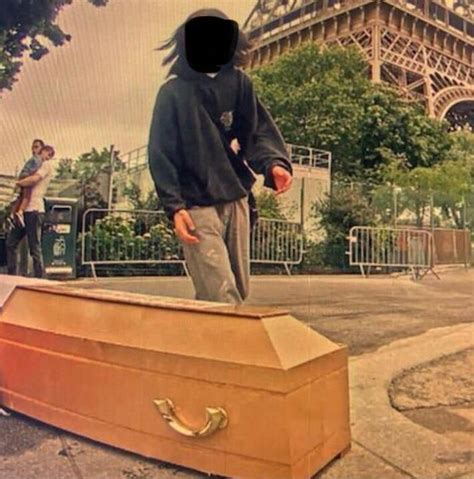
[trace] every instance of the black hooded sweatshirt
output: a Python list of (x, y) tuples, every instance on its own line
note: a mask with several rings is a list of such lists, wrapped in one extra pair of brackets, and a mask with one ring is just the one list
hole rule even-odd
[[(149, 166), (156, 189), (167, 215), (171, 219), (177, 210), (194, 206), (211, 206), (240, 199), (247, 196), (256, 180), (252, 172), (265, 175), (265, 186), (274, 188), (271, 168), (278, 164), (293, 173), (283, 138), (267, 110), (256, 96), (250, 79), (243, 71), (230, 65), (225, 67), (213, 78), (178, 64), (170, 73), (177, 75), (161, 86), (156, 97), (149, 136), (148, 152)], [(242, 150), (236, 156), (229, 145), (231, 138), (237, 138)]]

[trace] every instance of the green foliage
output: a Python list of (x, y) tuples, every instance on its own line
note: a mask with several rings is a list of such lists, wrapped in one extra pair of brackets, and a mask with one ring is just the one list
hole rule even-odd
[(402, 154), (408, 167), (429, 166), (442, 160), (449, 148), (449, 142), (446, 125), (426, 116), (422, 108), (403, 101), (395, 90), (385, 85), (374, 85), (368, 78), (366, 61), (357, 50), (349, 48), (329, 48), (322, 50), (314, 44), (308, 44), (286, 54), (270, 65), (263, 66), (252, 73), (257, 92), (274, 116), (287, 142), (329, 150), (333, 155), (333, 171), (347, 177), (380, 180), (378, 168), (385, 163), (386, 158), (380, 150), (389, 150), (393, 155)]
[(277, 198), (273, 192), (263, 190), (255, 195), (258, 210), (260, 218), (278, 219), (283, 220), (287, 219), (282, 207), (281, 203), (279, 203)]
[[(64, 32), (55, 22), (57, 16), (65, 5), (71, 4), (73, 0), (36, 0), (32, 1), (18, 0), (3, 0), (0, 12), (0, 92), (5, 89), (11, 90), (21, 69), (23, 61), (23, 55), (28, 54), (31, 59), (38, 60), (50, 51), (43, 42), (45, 38), (56, 48), (71, 40), (71, 35)], [(96, 6), (105, 6), (109, 0), (89, 0), (90, 3)]]
[(448, 160), (454, 162), (458, 165), (466, 169), (470, 178), (471, 183), (474, 183), (474, 133), (466, 129), (449, 134), (451, 145), (448, 155)]
[[(160, 213), (161, 205), (155, 194), (151, 191), (143, 201), (140, 189), (136, 184), (130, 183), (124, 191), (133, 206), (129, 214), (112, 213), (102, 217), (91, 217), (92, 221), (85, 235), (84, 245), (85, 249), (85, 256), (88, 261), (115, 261), (124, 263), (107, 267), (106, 274), (116, 273), (133, 274), (137, 271), (142, 273), (147, 271), (139, 266), (127, 262), (134, 261), (138, 262), (149, 261), (172, 261), (182, 259), (183, 255), (181, 246), (174, 233), (173, 226), (164, 214)], [(176, 274), (177, 270), (169, 270), (168, 273)], [(100, 160), (95, 163), (100, 164)]]
[(428, 209), (432, 207), (441, 210), (444, 219), (449, 219), (458, 228), (464, 227), (463, 220), (464, 201), (474, 193), (474, 134), (466, 131), (450, 134), (450, 147), (446, 159), (431, 167), (418, 166), (409, 170), (403, 155), (394, 155), (390, 152), (384, 151), (383, 153), (387, 160), (386, 165), (380, 170), (384, 180), (399, 190), (397, 197), (398, 209), (398, 214), (408, 211), (415, 213), (417, 226), (422, 226)]
[(155, 191), (149, 191), (144, 199), (139, 186), (135, 183), (131, 182), (124, 188), (124, 194), (130, 202), (135, 213), (134, 215), (135, 219), (134, 228), (136, 234), (144, 234), (148, 231), (153, 235), (163, 234), (166, 237), (171, 234), (174, 238), (173, 226), (169, 220), (164, 214), (156, 215), (151, 215), (148, 213), (140, 213), (140, 211), (154, 212), (163, 211), (163, 206), (161, 201)]
[[(449, 135), (446, 123), (428, 117), (421, 106), (404, 100), (396, 90), (384, 84), (374, 84), (369, 80), (366, 61), (357, 50), (335, 48), (321, 49), (312, 43), (284, 55), (274, 62), (251, 72), (257, 92), (274, 116), (287, 142), (329, 150), (333, 155), (333, 189), (331, 197), (316, 206), (314, 213), (326, 235), (325, 240), (319, 244), (308, 244), (305, 265), (309, 260), (314, 267), (328, 265), (347, 270), (347, 236), (351, 227), (359, 225), (391, 224), (395, 217), (405, 213), (416, 216), (416, 222), (421, 225), (429, 210), (433, 191), (442, 192), (434, 198), (434, 208), (443, 211), (445, 217), (450, 216), (456, 224), (460, 224), (460, 202), (462, 197), (472, 191), (472, 152), (471, 137), (461, 133), (457, 139)], [(394, 194), (398, 209), (394, 207)]]
[(56, 178), (65, 180), (69, 180), (74, 179), (74, 160), (70, 158), (63, 158), (58, 160), (57, 164), (56, 173)]
[(350, 49), (329, 49), (321, 51), (314, 43), (286, 54), (270, 65), (262, 67), (251, 73), (257, 91), (262, 100), (270, 109), (287, 142), (330, 150), (337, 160), (337, 169), (352, 172), (358, 159), (354, 157), (351, 147), (357, 142), (357, 124), (361, 120), (362, 110), (359, 100), (371, 85), (365, 73), (367, 66), (364, 60)]
[(330, 265), (326, 264), (325, 260), (327, 252), (325, 241), (316, 242), (306, 238), (305, 243), (303, 259), (300, 265), (296, 266), (296, 271), (301, 274), (318, 274), (331, 271)]
[[(110, 169), (110, 150), (105, 147), (100, 151), (94, 148), (89, 152), (83, 153), (76, 159), (64, 158), (59, 160), (56, 175), (56, 179), (76, 179), (79, 185), (80, 195), (83, 200), (83, 206), (84, 210), (91, 208), (105, 208), (107, 205), (107, 199), (103, 193), (109, 184), (102, 184), (109, 181)], [(118, 156), (118, 150), (115, 153), (116, 160), (114, 164), (114, 172), (121, 171), (124, 167)]]
[(314, 213), (320, 220), (320, 226), (325, 232), (326, 236), (320, 247), (321, 249), (318, 253), (322, 263), (343, 270), (348, 270), (348, 261), (346, 253), (348, 246), (347, 238), (350, 230), (353, 226), (370, 226), (376, 224), (376, 215), (367, 198), (359, 193), (358, 189), (354, 189), (350, 186), (340, 185), (331, 195), (314, 205)]
[(56, 178), (62, 178), (67, 177), (80, 180), (82, 182), (87, 182), (96, 177), (99, 172), (109, 172), (110, 168), (110, 150), (104, 146), (101, 152), (94, 148), (89, 152), (81, 154), (76, 160), (68, 159), (60, 159), (56, 176)]
[(176, 260), (182, 257), (181, 248), (169, 223), (162, 221), (156, 221), (145, 230), (138, 233), (140, 226), (133, 215), (125, 216), (109, 215), (96, 221), (85, 235), (85, 245), (86, 257), (91, 261), (123, 261), (164, 260)]
[(366, 177), (367, 172), (373, 172), (374, 179), (381, 180), (376, 169), (386, 164), (387, 154), (398, 155), (402, 157), (407, 168), (426, 167), (433, 166), (444, 159), (450, 147), (450, 143), (447, 124), (428, 117), (423, 108), (419, 105), (407, 103), (401, 100), (396, 92), (387, 86), (373, 84), (362, 100), (364, 104), (364, 111), (359, 128), (360, 135), (356, 151), (361, 160), (362, 172), (362, 177)]
[[(456, 168), (458, 174), (463, 176), (463, 181), (468, 183), (469, 188), (463, 188), (466, 211), (466, 216), (467, 224), (463, 225), (465, 227), (470, 227), (474, 235), (474, 133), (466, 130), (453, 133), (450, 136), (452, 142), (450, 151), (448, 156), (447, 167), (452, 169)], [(455, 218), (459, 216), (447, 204), (441, 206), (447, 214)], [(455, 187), (451, 185), (446, 191), (453, 191)], [(450, 174), (446, 171), (446, 179), (450, 179)]]
[(131, 182), (126, 186), (124, 190), (124, 194), (128, 199), (132, 206), (134, 210), (141, 210), (156, 211), (164, 209), (162, 203), (160, 200), (155, 191), (149, 191), (144, 199), (142, 193), (137, 183)]

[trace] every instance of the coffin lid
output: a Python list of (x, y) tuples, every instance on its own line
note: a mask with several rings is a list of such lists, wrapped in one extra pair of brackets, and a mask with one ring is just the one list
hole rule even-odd
[(16, 276), (4, 275), (0, 275), (0, 312), (7, 301), (15, 289), (15, 288), (23, 285), (28, 286), (38, 286), (45, 285), (43, 286), (59, 285), (61, 282), (50, 280)]
[[(89, 290), (58, 285), (30, 284), (23, 283), (18, 285), (0, 314), (0, 323), (8, 324), (91, 342), (133, 348), (133, 354), (128, 354), (130, 365), (137, 362), (139, 356), (148, 357), (151, 352), (173, 356), (174, 370), (179, 370), (181, 361), (189, 365), (189, 359), (209, 361), (218, 366), (246, 366), (265, 370), (269, 381), (272, 372), (284, 373), (340, 350), (341, 346), (332, 342), (291, 316), (286, 311), (271, 307), (232, 306), (225, 304), (151, 296), (104, 290)], [(48, 311), (46, 314), (36, 314), (32, 311)], [(126, 358), (127, 354), (121, 354), (121, 359)]]

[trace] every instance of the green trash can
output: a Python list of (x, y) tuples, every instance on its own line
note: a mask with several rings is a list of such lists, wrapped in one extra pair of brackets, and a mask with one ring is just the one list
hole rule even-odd
[(43, 258), (46, 277), (53, 279), (71, 279), (76, 277), (76, 255), (77, 221), (79, 200), (70, 198), (50, 198), (45, 198), (45, 216), (44, 220), (42, 242)]

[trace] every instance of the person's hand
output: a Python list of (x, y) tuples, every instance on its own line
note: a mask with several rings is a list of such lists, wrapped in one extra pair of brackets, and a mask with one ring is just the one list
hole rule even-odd
[(175, 231), (180, 240), (187, 244), (195, 244), (200, 242), (196, 235), (190, 234), (195, 232), (196, 228), (188, 211), (184, 209), (182, 209), (175, 213), (173, 218), (174, 220)]
[(274, 166), (272, 169), (272, 173), (275, 187), (275, 191), (276, 195), (278, 195), (287, 191), (290, 189), (293, 179), (291, 174), (284, 168), (280, 166)]
[(230, 146), (231, 148), (236, 155), (239, 153), (240, 149), (240, 145), (236, 137), (231, 141)]

